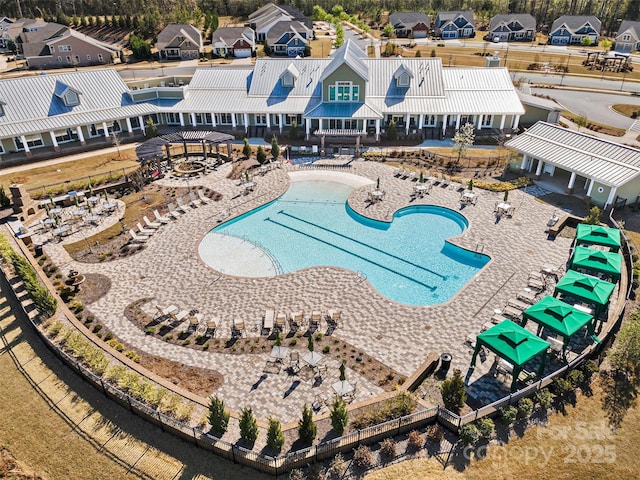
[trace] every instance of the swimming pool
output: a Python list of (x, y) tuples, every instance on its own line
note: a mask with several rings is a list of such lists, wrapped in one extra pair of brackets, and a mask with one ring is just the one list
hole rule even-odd
[[(396, 212), (391, 223), (375, 221), (364, 217), (351, 210), (346, 201), (354, 187), (348, 184), (325, 180), (297, 180), (293, 178), (287, 193), (272, 202), (229, 221), (211, 230), (204, 238), (199, 247), (201, 258), (216, 269), (216, 244), (222, 238), (235, 237), (244, 240), (239, 244), (263, 251), (279, 273), (287, 273), (314, 266), (336, 266), (352, 270), (368, 280), (381, 294), (399, 303), (415, 305), (430, 305), (447, 301), (489, 261), (489, 257), (464, 250), (448, 243), (444, 240), (458, 235), (468, 227), (468, 221), (457, 212), (442, 207), (425, 205), (406, 207)], [(237, 248), (233, 253), (241, 263), (243, 253), (242, 248)]]

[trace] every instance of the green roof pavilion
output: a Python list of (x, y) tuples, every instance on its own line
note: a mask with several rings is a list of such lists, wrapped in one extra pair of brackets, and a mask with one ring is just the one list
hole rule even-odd
[(615, 284), (587, 275), (569, 269), (566, 274), (562, 277), (556, 285), (553, 296), (555, 297), (560, 293), (581, 300), (586, 303), (594, 305), (595, 309), (594, 317), (598, 318), (600, 314), (608, 304), (611, 295), (615, 288)]
[(596, 225), (582, 224), (578, 224), (576, 234), (575, 243), (578, 244), (599, 245), (609, 247), (611, 251), (616, 252), (620, 249), (621, 243), (621, 239), (620, 230), (613, 228)]
[(610, 277), (617, 283), (621, 277), (622, 261), (622, 254), (594, 249), (581, 246), (577, 246), (574, 251), (570, 268), (575, 270), (579, 269), (583, 269), (598, 273), (602, 273)]

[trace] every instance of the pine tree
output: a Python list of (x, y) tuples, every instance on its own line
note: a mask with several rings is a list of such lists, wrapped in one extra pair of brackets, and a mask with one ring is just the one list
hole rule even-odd
[(342, 435), (348, 423), (348, 413), (346, 408), (346, 404), (341, 397), (336, 396), (332, 405), (330, 414), (331, 422), (333, 428), (338, 435)]
[(397, 133), (395, 121), (391, 120), (391, 121), (388, 126), (387, 133), (387, 139), (392, 141), (397, 139)]
[(280, 146), (279, 146), (277, 137), (275, 135), (272, 137), (271, 144), (271, 153), (274, 160), (276, 160), (280, 154)]
[(267, 445), (275, 451), (279, 453), (284, 445), (285, 439), (281, 429), (281, 425), (279, 420), (271, 418), (269, 418), (269, 426), (267, 434)]
[(266, 56), (270, 56), (271, 54), (271, 48), (268, 44), (266, 40), (264, 43), (263, 49), (264, 53)]
[(466, 401), (466, 394), (464, 382), (459, 369), (455, 369), (452, 378), (444, 380), (441, 386), (441, 392), (444, 405), (447, 409), (456, 414), (459, 414)]
[(243, 440), (250, 444), (254, 444), (258, 436), (258, 428), (256, 419), (252, 412), (252, 409), (249, 407), (244, 407), (241, 412), (241, 416), (239, 421), (240, 431), (240, 435)]
[(267, 156), (265, 151), (261, 144), (258, 148), (256, 156), (258, 163), (262, 165), (266, 162)]
[(229, 412), (225, 410), (223, 401), (216, 396), (211, 398), (211, 402), (209, 406), (209, 423), (213, 432), (224, 434), (227, 430), (230, 416)]
[(299, 419), (298, 428), (299, 438), (304, 442), (308, 444), (312, 444), (317, 434), (317, 428), (314, 422), (312, 416), (312, 412), (305, 403), (303, 408), (301, 421)]
[(250, 144), (249, 146), (248, 138), (245, 137), (244, 139), (244, 143), (243, 150), (242, 149), (243, 154), (246, 158), (250, 158), (251, 156), (252, 150)]

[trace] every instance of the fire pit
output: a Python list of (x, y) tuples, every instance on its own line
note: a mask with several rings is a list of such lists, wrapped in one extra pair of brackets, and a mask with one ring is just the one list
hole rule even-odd
[(195, 161), (183, 161), (176, 164), (173, 169), (175, 174), (182, 175), (186, 175), (190, 176), (193, 175), (197, 175), (205, 171), (205, 165), (203, 162)]

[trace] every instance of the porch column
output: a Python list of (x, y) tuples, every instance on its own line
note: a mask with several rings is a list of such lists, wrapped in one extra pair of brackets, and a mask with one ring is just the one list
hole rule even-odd
[(459, 130), (461, 121), (461, 114), (458, 114), (456, 119), (456, 123), (455, 127), (456, 131)]
[(380, 119), (378, 118), (376, 119), (375, 120), (375, 140), (378, 141), (380, 140)]
[(539, 159), (535, 175), (536, 175), (536, 178), (539, 178), (541, 175), (542, 174), (543, 162), (541, 159)]
[(482, 128), (482, 124), (484, 119), (484, 115), (482, 114), (478, 116), (477, 117), (477, 130), (481, 130)]
[(21, 135), (20, 138), (21, 141), (25, 152), (28, 156), (30, 153), (30, 149), (27, 143), (26, 137), (23, 135)]
[(506, 119), (506, 115), (502, 115), (499, 129), (502, 131), (504, 128), (505, 123)]
[(446, 131), (447, 122), (448, 118), (448, 115), (443, 115), (442, 131), (443, 137)]
[(139, 116), (138, 119), (140, 126), (141, 129), (144, 135), (145, 134), (146, 136), (146, 128), (143, 117), (141, 116)]
[(279, 132), (282, 133), (284, 117), (283, 114), (280, 113), (278, 118), (279, 120)]
[(310, 136), (311, 123), (311, 119), (309, 118), (305, 118), (305, 134), (306, 140), (309, 140)]
[(190, 113), (191, 121), (191, 125), (195, 127), (197, 124), (196, 120), (196, 116), (194, 112), (192, 112)]
[(102, 122), (102, 125), (105, 139), (106, 138), (110, 137), (109, 136), (108, 128), (106, 122)]
[(592, 191), (594, 184), (595, 183), (593, 179), (590, 179), (589, 182), (589, 184), (586, 195), (588, 196), (586, 197), (591, 197)]
[(232, 120), (232, 128), (235, 129), (237, 125), (236, 119), (236, 115), (234, 112), (231, 116)]
[(49, 131), (50, 137), (55, 151), (59, 151), (59, 147), (55, 134), (56, 133), (52, 130), (53, 131)]
[(572, 172), (568, 183), (567, 189), (567, 193), (573, 193), (575, 182), (577, 176), (575, 172)]
[(270, 129), (271, 127), (271, 121), (270, 117), (271, 115), (267, 113), (266, 118), (266, 123), (267, 129)]
[(183, 112), (179, 112), (179, 116), (180, 126), (183, 127), (185, 126), (185, 124)]
[(409, 131), (410, 116), (408, 113), (405, 117), (405, 134), (408, 135)]
[(424, 125), (424, 114), (420, 114), (419, 117), (419, 123), (418, 127), (421, 131), (423, 129)]
[(77, 126), (76, 129), (77, 136), (81, 143), (81, 145), (85, 145), (85, 141), (81, 126)]
[(520, 168), (523, 172), (525, 170), (527, 165), (528, 157), (525, 153), (523, 156), (523, 157)]
[(514, 118), (513, 122), (512, 129), (517, 129), (519, 124), (520, 115), (516, 115)]
[(609, 206), (613, 206), (613, 204), (616, 198), (617, 191), (617, 187), (611, 187), (611, 188), (605, 207), (606, 208)]
[(125, 118), (127, 131), (130, 136), (133, 132), (130, 118), (128, 117)]
[(243, 115), (243, 119), (245, 130), (245, 134), (248, 130), (249, 122), (249, 118), (248, 113), (244, 113)]
[(214, 128), (217, 127), (216, 117), (214, 113), (211, 114), (212, 121), (212, 125)]

